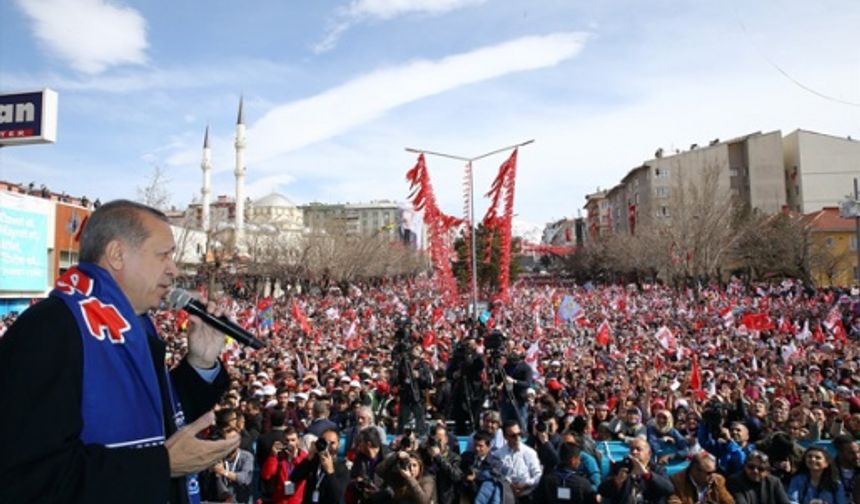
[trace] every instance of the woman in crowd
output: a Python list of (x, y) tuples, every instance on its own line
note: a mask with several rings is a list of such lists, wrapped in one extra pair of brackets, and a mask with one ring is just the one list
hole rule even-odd
[(812, 446), (805, 451), (802, 463), (797, 474), (792, 479), (787, 493), (792, 504), (848, 504), (844, 488), (840, 480), (830, 457), (822, 447)]

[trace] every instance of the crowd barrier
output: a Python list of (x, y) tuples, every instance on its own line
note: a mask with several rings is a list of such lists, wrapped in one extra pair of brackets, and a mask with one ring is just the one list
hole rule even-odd
[[(601, 463), (601, 471), (604, 477), (609, 474), (610, 464), (614, 461), (621, 460), (629, 454), (629, 448), (624, 442), (618, 441), (610, 441), (608, 442), (597, 442), (598, 448), (602, 456)], [(688, 464), (688, 460), (678, 460), (667, 464), (666, 469), (667, 473), (671, 475), (684, 470)], [(815, 443), (803, 442), (799, 443), (805, 448), (812, 444), (823, 447), (831, 456), (835, 456), (835, 451), (830, 441), (820, 441)], [(465, 452), (467, 448), (469, 437), (457, 437), (457, 441), (460, 449), (460, 453)], [(346, 446), (345, 437), (342, 436), (340, 444), (340, 455), (344, 457)], [(395, 439), (395, 435), (387, 435), (387, 443), (389, 444)]]

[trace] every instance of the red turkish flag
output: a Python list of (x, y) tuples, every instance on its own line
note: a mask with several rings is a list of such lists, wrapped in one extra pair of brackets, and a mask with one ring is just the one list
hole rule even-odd
[(693, 360), (690, 377), (690, 388), (695, 391), (701, 390), (702, 386), (701, 377), (701, 373), (698, 360), (698, 356), (695, 354), (693, 354)]
[(299, 323), (303, 332), (306, 334), (311, 334), (311, 328), (307, 317), (301, 308), (296, 300), (293, 300), (292, 307), (292, 312), (293, 316)]
[(596, 336), (596, 341), (599, 345), (604, 346), (608, 346), (611, 338), (611, 329), (609, 324), (607, 320), (604, 320), (598, 328)]

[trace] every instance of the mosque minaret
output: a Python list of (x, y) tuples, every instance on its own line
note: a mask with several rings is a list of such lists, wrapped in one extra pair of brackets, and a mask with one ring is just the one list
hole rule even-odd
[(244, 224), (245, 216), (245, 200), (244, 187), (246, 168), (244, 161), (244, 154), (246, 145), (245, 134), (245, 127), (243, 113), (243, 97), (240, 98), (238, 117), (236, 127), (235, 150), (235, 171), (234, 171), (236, 182), (235, 189), (236, 193), (235, 208), (235, 244), (237, 249), (241, 250), (245, 243), (244, 236), (245, 228)]
[(212, 166), (211, 163), (211, 151), (209, 141), (209, 128), (207, 124), (204, 140), (201, 168), (203, 173), (203, 183), (201, 191), (202, 197), (202, 227), (203, 231), (208, 233), (210, 229), (211, 178), (210, 178)]

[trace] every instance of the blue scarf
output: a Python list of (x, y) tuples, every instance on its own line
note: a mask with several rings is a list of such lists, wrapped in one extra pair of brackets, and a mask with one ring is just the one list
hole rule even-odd
[[(82, 338), (83, 358), (83, 375), (81, 409), (83, 428), (79, 438), (86, 444), (97, 444), (112, 448), (139, 448), (161, 445), (165, 442), (164, 416), (157, 372), (164, 372), (172, 409), (172, 417), (178, 429), (184, 426), (184, 417), (166, 369), (156, 370), (147, 338), (158, 338), (156, 329), (147, 314), (137, 315), (125, 295), (107, 271), (92, 263), (81, 263), (60, 277), (50, 295), (62, 300), (74, 316)], [(199, 489), (195, 474), (186, 478), (189, 502), (200, 502)]]

